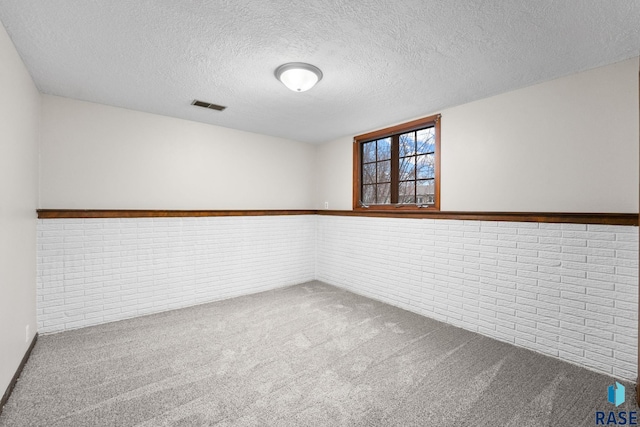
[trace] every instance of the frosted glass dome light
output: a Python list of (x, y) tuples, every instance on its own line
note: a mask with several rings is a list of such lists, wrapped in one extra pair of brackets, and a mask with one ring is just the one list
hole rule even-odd
[(282, 82), (289, 89), (296, 92), (303, 92), (309, 90), (318, 82), (322, 79), (322, 73), (320, 69), (312, 65), (304, 63), (288, 63), (278, 67), (275, 72), (276, 78)]

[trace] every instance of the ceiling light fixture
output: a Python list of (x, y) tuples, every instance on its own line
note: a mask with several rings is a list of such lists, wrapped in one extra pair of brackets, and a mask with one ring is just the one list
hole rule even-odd
[(296, 92), (303, 92), (309, 90), (318, 82), (322, 79), (323, 75), (320, 69), (312, 65), (304, 63), (289, 63), (279, 66), (275, 71), (275, 77), (279, 80), (288, 88)]

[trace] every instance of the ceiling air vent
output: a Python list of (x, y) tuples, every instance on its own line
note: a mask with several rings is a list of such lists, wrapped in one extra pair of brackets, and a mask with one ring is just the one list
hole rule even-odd
[(210, 109), (218, 111), (222, 111), (226, 109), (228, 107), (197, 100), (195, 100), (190, 104), (196, 106)]

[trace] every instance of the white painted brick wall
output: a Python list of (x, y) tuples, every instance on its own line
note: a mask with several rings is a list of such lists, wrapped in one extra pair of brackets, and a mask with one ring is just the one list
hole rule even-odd
[(454, 325), (624, 379), (635, 381), (637, 374), (638, 228), (621, 226), (409, 219), (319, 216), (317, 224), (316, 263), (317, 279)]
[(255, 217), (46, 220), (38, 221), (38, 250), (37, 303), (39, 332), (46, 333), (87, 326), (256, 292), (317, 279), (455, 325), (627, 380), (636, 380), (638, 277), (638, 228), (621, 226), (316, 216)]
[(66, 330), (252, 293), (313, 280), (315, 275), (315, 216), (266, 216), (260, 217), (152, 218), (130, 219), (46, 219), (38, 221), (37, 262), (37, 302), (38, 332), (45, 333)]

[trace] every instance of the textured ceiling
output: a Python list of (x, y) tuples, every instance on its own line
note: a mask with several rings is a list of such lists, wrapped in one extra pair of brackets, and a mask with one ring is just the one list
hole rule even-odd
[[(0, 0), (0, 17), (41, 92), (203, 122), (314, 143), (364, 132), (512, 89), (640, 55), (640, 1), (636, 0), (479, 0), (355, 1), (324, 0), (304, 1), (282, 0), (259, 1), (237, 0)], [(323, 71), (324, 78), (314, 89), (303, 93), (292, 93), (274, 78), (274, 70), (285, 62), (313, 63)], [(193, 98), (228, 106), (224, 113), (190, 106)]]

